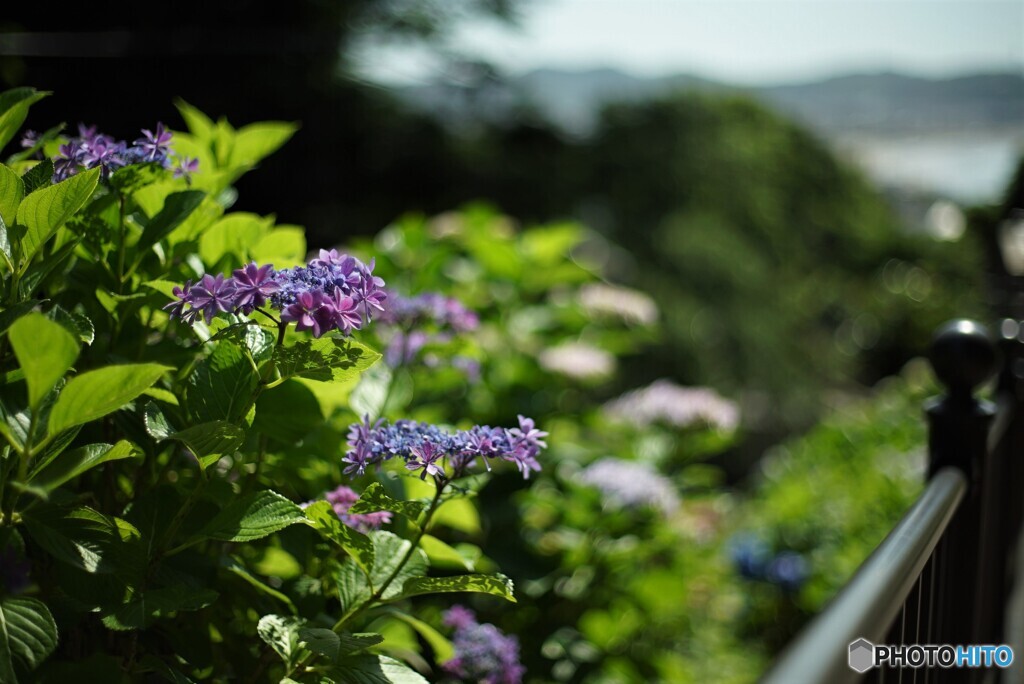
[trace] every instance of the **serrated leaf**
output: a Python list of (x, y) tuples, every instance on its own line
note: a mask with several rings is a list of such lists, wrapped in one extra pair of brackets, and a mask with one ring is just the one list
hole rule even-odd
[(5, 597), (0, 602), (0, 682), (7, 684), (18, 684), (14, 666), (17, 662), (20, 668), (29, 671), (35, 670), (56, 648), (58, 640), (58, 634), (55, 622), (47, 606), (37, 599), (28, 597)]
[(136, 250), (141, 253), (148, 249), (163, 239), (182, 223), (200, 204), (207, 193), (197, 190), (188, 190), (168, 195), (165, 199), (163, 207), (147, 224), (136, 246)]
[(95, 329), (91, 320), (85, 315), (67, 311), (58, 305), (54, 305), (45, 315), (51, 320), (61, 325), (80, 341), (90, 346), (95, 338)]
[(235, 422), (241, 419), (249, 409), (259, 378), (252, 364), (239, 346), (226, 340), (221, 340), (211, 355), (198, 364), (186, 382), (185, 408), (188, 414), (195, 423), (216, 420)]
[(323, 337), (318, 339), (297, 341), (293, 346), (276, 348), (274, 352), (275, 365), (282, 378), (303, 377), (316, 380), (337, 382), (356, 377), (360, 373), (370, 367), (381, 358), (380, 354), (354, 340), (338, 337)]
[(198, 533), (199, 536), (230, 542), (243, 542), (262, 538), (296, 523), (305, 522), (306, 518), (301, 508), (286, 498), (272, 491), (267, 490), (244, 496), (226, 506)]
[(332, 574), (338, 592), (338, 596), (343, 612), (348, 613), (355, 610), (369, 599), (372, 593), (367, 576), (354, 562), (345, 562)]
[(423, 577), (427, 572), (429, 565), (428, 559), (422, 549), (415, 548), (407, 561), (396, 574), (395, 572), (411, 547), (411, 542), (386, 531), (374, 531), (370, 535), (374, 548), (374, 564), (370, 579), (374, 589), (379, 591), (381, 586), (394, 574), (394, 578), (381, 597), (384, 600), (390, 600), (402, 593), (405, 583), (414, 578)]
[(239, 426), (225, 421), (211, 421), (169, 434), (166, 438), (184, 443), (198, 459), (204, 469), (217, 461), (223, 456), (232, 454), (240, 449), (245, 439), (245, 430)]
[(13, 170), (6, 165), (0, 164), (0, 216), (5, 226), (13, 226), (16, 220), (17, 210), (26, 193), (23, 179)]
[(48, 158), (41, 161), (23, 174), (22, 178), (26, 195), (31, 193), (37, 189), (51, 185), (54, 168), (52, 161)]
[(389, 511), (401, 514), (415, 522), (425, 507), (423, 503), (412, 501), (397, 501), (386, 494), (382, 485), (378, 482), (373, 482), (366, 488), (357, 501), (353, 503), (349, 510), (350, 513), (370, 513), (380, 511)]
[(28, 389), (29, 406), (33, 410), (37, 409), (41, 401), (72, 366), (79, 355), (79, 345), (75, 338), (62, 326), (37, 313), (29, 313), (16, 321), (10, 328), (8, 335), (18, 361), (24, 373)]
[(305, 625), (306, 621), (297, 617), (269, 614), (261, 617), (257, 625), (257, 632), (260, 638), (276, 652), (289, 667), (293, 664), (300, 650), (299, 642), (300, 638), (299, 633), (300, 628)]
[(59, 459), (55, 459), (47, 465), (44, 463), (37, 467), (37, 472), (30, 474), (29, 480), (45, 490), (52, 491), (66, 482), (99, 465), (116, 460), (142, 456), (142, 451), (128, 440), (122, 440), (114, 444), (92, 444), (80, 447), (64, 454)]
[(428, 684), (427, 680), (406, 665), (388, 656), (362, 654), (343, 658), (338, 662), (338, 666), (326, 671), (326, 675), (337, 684)]
[(98, 183), (100, 167), (76, 175), (57, 184), (38, 190), (24, 198), (17, 210), (16, 222), (25, 227), (26, 231), (21, 241), (21, 256), (23, 263), (27, 263), (60, 227), (80, 209), (91, 196)]
[(174, 369), (164, 365), (148, 363), (109, 366), (81, 374), (69, 381), (61, 393), (49, 416), (49, 430), (51, 434), (104, 416), (139, 396), (143, 391), (152, 385), (166, 372)]
[(299, 630), (299, 643), (309, 650), (317, 654), (322, 655), (333, 661), (338, 658), (341, 643), (340, 638), (336, 633), (329, 629), (321, 628), (301, 627)]
[(304, 514), (310, 525), (326, 538), (343, 548), (367, 574), (371, 573), (374, 565), (374, 546), (369, 537), (343, 524), (328, 501), (318, 501), (306, 507)]
[(392, 597), (395, 600), (418, 595), (444, 593), (482, 593), (500, 597), (514, 603), (513, 586), (512, 580), (503, 575), (481, 575), (474, 574), (446, 577), (413, 577), (403, 582), (401, 591)]

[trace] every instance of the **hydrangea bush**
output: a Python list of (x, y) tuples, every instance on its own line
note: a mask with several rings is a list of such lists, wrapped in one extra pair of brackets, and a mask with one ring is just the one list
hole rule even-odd
[[(290, 138), (295, 126), (271, 121), (236, 129), (179, 102), (187, 132), (172, 131), (161, 122), (127, 143), (84, 124), (71, 136), (59, 128), (21, 135), (21, 147), (0, 166), (0, 624), (0, 681), (168, 681), (419, 682), (476, 667), (467, 676), (514, 681), (508, 673), (484, 673), (465, 649), (477, 636), (444, 637), (441, 619), (417, 617), (423, 607), (451, 605), (447, 594), (478, 594), (496, 602), (515, 601), (512, 582), (450, 531), (478, 519), (472, 499), (495, 470), (534, 476), (542, 467), (546, 433), (512, 408), (499, 427), (465, 424), (465, 414), (418, 420), (366, 397), (396, 384), (371, 373), (382, 357), (363, 336), (378, 323), (407, 335), (426, 316), (461, 334), (473, 331), (472, 314), (444, 302), (417, 300), (396, 306), (369, 253), (354, 256), (325, 248), (309, 259), (302, 229), (229, 209), (237, 196), (231, 184)], [(20, 88), (0, 95), (0, 150), (15, 140), (32, 104), (48, 94)], [(499, 663), (522, 674), (514, 647), (504, 646)], [(420, 641), (403, 641), (399, 628), (411, 629)]]

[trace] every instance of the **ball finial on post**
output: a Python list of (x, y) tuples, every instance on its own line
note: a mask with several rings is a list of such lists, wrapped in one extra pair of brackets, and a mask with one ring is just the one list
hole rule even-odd
[(994, 372), (996, 365), (996, 348), (986, 328), (977, 322), (965, 319), (960, 319), (946, 323), (936, 331), (929, 352), (929, 359), (936, 375), (940, 381), (948, 390), (950, 397), (969, 398), (976, 387), (986, 381)]

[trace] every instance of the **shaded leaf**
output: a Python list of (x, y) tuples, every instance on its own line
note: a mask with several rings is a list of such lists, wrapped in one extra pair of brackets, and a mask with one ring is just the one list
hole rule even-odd
[(41, 464), (36, 473), (30, 474), (29, 480), (34, 481), (37, 486), (49, 491), (58, 487), (68, 481), (97, 466), (110, 461), (142, 456), (142, 451), (129, 441), (121, 440), (114, 445), (104, 444), (92, 444), (80, 447), (63, 455), (60, 459), (55, 459), (48, 464)]
[(186, 384), (185, 407), (190, 417), (196, 422), (219, 420), (235, 422), (241, 419), (247, 411), (259, 380), (257, 373), (241, 348), (232, 342), (222, 340), (211, 355), (199, 363), (189, 377)]
[(340, 660), (337, 667), (327, 670), (326, 675), (336, 684), (428, 684), (427, 680), (406, 665), (388, 656), (363, 654), (346, 657)]
[(47, 158), (41, 161), (23, 174), (22, 179), (24, 184), (25, 194), (27, 195), (40, 188), (51, 185), (54, 171), (53, 162)]
[(350, 513), (370, 513), (380, 511), (389, 511), (401, 514), (415, 522), (425, 507), (423, 503), (414, 501), (397, 501), (386, 494), (382, 485), (378, 482), (373, 482), (366, 488), (357, 501), (353, 503), (349, 510)]
[(246, 495), (234, 501), (223, 509), (199, 532), (199, 536), (225, 541), (238, 542), (249, 541), (262, 538), (296, 523), (305, 522), (306, 519), (301, 508), (281, 495), (269, 490)]
[(47, 606), (37, 599), (26, 597), (5, 597), (0, 602), (0, 682), (14, 684), (18, 682), (14, 668), (15, 662), (28, 671), (36, 669), (56, 648), (58, 639), (57, 626)]
[(322, 381), (342, 381), (354, 377), (374, 364), (381, 358), (380, 354), (353, 340), (339, 337), (323, 337), (318, 339), (297, 341), (293, 346), (277, 348), (274, 352), (276, 367), (282, 378), (304, 377)]
[(261, 617), (257, 625), (257, 632), (261, 639), (275, 651), (289, 667), (294, 664), (296, 657), (300, 651), (299, 640), (299, 630), (306, 622), (303, 618), (269, 614)]
[(140, 253), (148, 249), (164, 238), (177, 227), (200, 205), (206, 194), (198, 190), (188, 190), (180, 192), (172, 193), (165, 198), (163, 208), (149, 220), (136, 246), (136, 250)]
[[(371, 585), (377, 591), (399, 567), (411, 547), (411, 542), (386, 531), (376, 531), (369, 534), (374, 546), (374, 566), (371, 575)], [(429, 564), (426, 556), (422, 549), (416, 548), (394, 578), (382, 595), (382, 599), (387, 600), (397, 597), (402, 593), (404, 585), (411, 579), (424, 576), (428, 570)]]

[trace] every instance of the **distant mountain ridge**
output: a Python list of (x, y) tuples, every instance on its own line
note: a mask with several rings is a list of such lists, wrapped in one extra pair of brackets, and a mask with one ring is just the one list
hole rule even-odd
[(639, 101), (680, 91), (746, 93), (830, 136), (838, 133), (859, 132), (875, 134), (950, 133), (966, 130), (1020, 131), (1024, 136), (1024, 73), (977, 74), (938, 79), (889, 72), (838, 76), (804, 83), (767, 86), (732, 85), (686, 74), (653, 78), (637, 77), (611, 68), (577, 71), (541, 69), (501, 81), (484, 81), (477, 87), (441, 84), (400, 88), (399, 95), (416, 107), (455, 121), (480, 117), (490, 120), (505, 118), (510, 107), (531, 108), (571, 133), (585, 134), (592, 130), (601, 107), (609, 103)]

